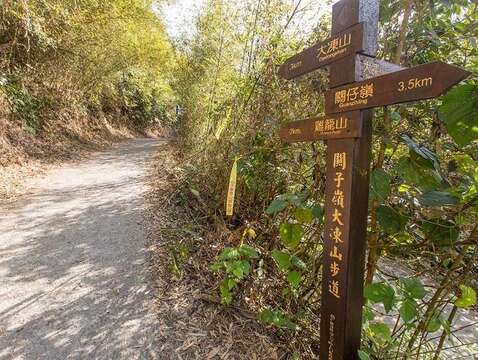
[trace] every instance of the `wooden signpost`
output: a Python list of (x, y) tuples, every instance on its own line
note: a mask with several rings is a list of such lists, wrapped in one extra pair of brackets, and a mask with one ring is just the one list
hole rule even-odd
[(324, 255), (322, 270), (322, 294), (320, 334), (320, 360), (357, 360), (360, 345), (362, 314), (365, 254), (373, 107), (388, 105), (437, 97), (469, 75), (466, 71), (440, 62), (430, 63), (407, 69), (374, 58), (377, 52), (378, 34), (379, 0), (341, 0), (333, 6), (331, 39), (310, 48), (291, 58), (280, 68), (279, 74), (288, 80), (328, 65), (330, 89), (325, 95), (325, 112), (327, 116), (291, 122), (280, 130), (280, 138), (285, 142), (327, 140), (326, 168)]
[(326, 105), (326, 113), (330, 114), (353, 110), (364, 109), (438, 97), (451, 87), (470, 75), (470, 73), (454, 66), (439, 62), (434, 62), (389, 74), (377, 77), (330, 90), (325, 93)]

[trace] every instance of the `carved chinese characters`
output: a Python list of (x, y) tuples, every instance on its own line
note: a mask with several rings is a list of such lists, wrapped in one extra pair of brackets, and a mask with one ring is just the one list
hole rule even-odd
[(325, 66), (337, 60), (352, 54), (362, 51), (363, 45), (363, 28), (362, 24), (357, 24), (351, 28), (329, 39), (322, 43), (317, 44), (290, 58), (279, 68), (279, 74), (286, 79), (291, 79), (310, 72)]
[(351, 112), (349, 113), (343, 113), (339, 115), (333, 115), (319, 118), (315, 118), (297, 121), (289, 123), (280, 130), (279, 137), (285, 142), (296, 142), (320, 140), (338, 138), (355, 138), (361, 136), (361, 124), (359, 114), (358, 112)]
[(426, 64), (381, 76), (327, 91), (325, 95), (326, 101), (326, 113), (336, 113), (353, 110), (370, 108), (437, 97), (468, 76), (470, 73), (454, 66), (439, 62)]

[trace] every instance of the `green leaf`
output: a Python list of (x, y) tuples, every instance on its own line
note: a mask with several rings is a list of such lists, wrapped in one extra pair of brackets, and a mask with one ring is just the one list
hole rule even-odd
[(280, 311), (276, 310), (265, 309), (259, 313), (259, 319), (262, 323), (269, 324), (277, 326), (281, 328), (285, 328), (293, 330), (297, 330), (297, 325), (294, 323), (286, 316)]
[(439, 330), (441, 326), (442, 322), (440, 318), (439, 314), (434, 314), (427, 324), (427, 330), (429, 333), (433, 333)]
[(214, 262), (210, 265), (210, 269), (214, 272), (219, 272), (222, 268), (223, 267), (222, 263), (218, 262)]
[(358, 350), (359, 359), (362, 360), (371, 360), (371, 358), (369, 354), (364, 351), (360, 350)]
[(240, 257), (240, 254), (238, 248), (226, 247), (221, 253), (218, 258), (221, 260), (225, 260), (236, 259)]
[(299, 224), (286, 223), (282, 223), (280, 227), (280, 236), (285, 246), (291, 249), (293, 249), (298, 246), (303, 236), (304, 232), (302, 226)]
[(371, 335), (381, 343), (385, 343), (391, 340), (391, 332), (389, 328), (386, 324), (382, 323), (373, 323), (369, 324), (369, 330), (371, 331)]
[(254, 248), (248, 245), (243, 244), (243, 245), (240, 246), (238, 250), (240, 254), (248, 258), (254, 258), (254, 259), (259, 257), (259, 255), (258, 251)]
[(373, 283), (367, 285), (364, 290), (364, 296), (373, 303), (382, 303), (387, 313), (392, 309), (395, 303), (395, 292), (393, 288), (388, 285), (384, 283)]
[(271, 253), (272, 258), (274, 259), (280, 270), (287, 270), (291, 268), (292, 266), (291, 260), (291, 256), (288, 254), (277, 250), (273, 250)]
[(383, 170), (377, 169), (371, 174), (370, 187), (370, 198), (376, 200), (382, 201), (388, 197), (390, 193), (391, 189), (390, 182), (391, 184), (391, 176)]
[(428, 191), (437, 189), (442, 186), (442, 179), (439, 173), (434, 170), (427, 168), (425, 168), (418, 166), (410, 158), (404, 157), (398, 161), (396, 170), (400, 175), (408, 184), (416, 186), (424, 191)]
[(416, 302), (410, 299), (405, 299), (402, 303), (399, 309), (399, 311), (400, 315), (405, 322), (408, 323), (412, 321), (419, 315)]
[(307, 224), (312, 222), (314, 218), (314, 216), (311, 209), (309, 208), (296, 208), (294, 212), (294, 216), (297, 221), (301, 223), (307, 223)]
[(455, 205), (459, 203), (459, 199), (453, 195), (448, 192), (442, 191), (430, 191), (418, 197), (419, 202), (423, 206), (438, 206)]
[(223, 280), (220, 285), (220, 290), (221, 300), (223, 304), (229, 305), (232, 301), (232, 296), (229, 280), (227, 278)]
[(247, 261), (234, 261), (232, 264), (230, 271), (235, 276), (239, 279), (243, 279), (245, 276), (249, 275), (251, 266), (249, 262)]
[(365, 323), (374, 320), (375, 316), (374, 312), (370, 307), (366, 306), (364, 306), (362, 317), (362, 322)]
[(274, 214), (281, 211), (285, 209), (289, 204), (287, 201), (280, 199), (276, 198), (276, 199), (272, 201), (272, 202), (266, 210), (266, 213), (270, 215)]
[(313, 216), (317, 219), (322, 219), (324, 214), (324, 210), (322, 206), (316, 205), (312, 207), (312, 212)]
[(392, 235), (401, 232), (405, 228), (407, 221), (408, 223), (408, 218), (402, 215), (397, 211), (387, 206), (379, 206), (377, 209), (377, 219), (380, 226), (385, 233)]
[(404, 289), (407, 294), (407, 296), (413, 299), (421, 299), (426, 295), (426, 291), (420, 279), (416, 278), (403, 278), (400, 280), (404, 287)]
[(454, 88), (444, 96), (442, 106), (439, 108), (438, 113), (440, 120), (444, 122), (449, 134), (459, 146), (463, 146), (467, 145), (474, 140), (478, 139), (478, 85), (468, 84)]
[(475, 304), (477, 300), (475, 290), (470, 287), (464, 285), (460, 285), (461, 294), (459, 298), (455, 301), (455, 305), (459, 308), (463, 308), (465, 309)]
[(300, 273), (296, 271), (290, 271), (287, 276), (287, 279), (291, 288), (296, 289), (298, 288), (302, 280), (302, 277)]
[(454, 244), (457, 240), (459, 235), (459, 228), (453, 222), (445, 220), (439, 219), (434, 219), (427, 222), (422, 225), (422, 229), (425, 233), (428, 238), (434, 243), (439, 246), (450, 246)]

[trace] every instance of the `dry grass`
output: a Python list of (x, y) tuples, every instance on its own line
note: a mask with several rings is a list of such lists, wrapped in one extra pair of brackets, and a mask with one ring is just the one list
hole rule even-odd
[(220, 227), (217, 233), (211, 233), (181, 200), (181, 193), (178, 188), (181, 175), (176, 163), (179, 156), (174, 145), (169, 145), (162, 148), (151, 170), (151, 191), (149, 199), (149, 229), (152, 277), (157, 291), (157, 303), (158, 319), (162, 330), (160, 336), (164, 345), (162, 351), (172, 359), (284, 359), (289, 357), (286, 347), (278, 337), (275, 329), (258, 324), (255, 314), (239, 306), (225, 307), (219, 304), (217, 293), (217, 279), (208, 268), (209, 263), (217, 254), (224, 238), (219, 242), (217, 236), (235, 238), (234, 234)]
[(15, 119), (4, 107), (0, 114), (0, 200), (5, 201), (10, 201), (25, 191), (26, 180), (34, 176), (40, 175), (52, 166), (57, 165), (65, 161), (73, 161), (80, 160), (92, 151), (104, 149), (116, 142), (122, 141), (139, 135), (145, 136), (127, 126), (127, 121), (102, 117), (94, 118), (81, 113), (67, 112), (57, 113), (55, 119), (46, 122), (43, 129), (38, 135), (34, 135), (25, 130), (20, 121)]

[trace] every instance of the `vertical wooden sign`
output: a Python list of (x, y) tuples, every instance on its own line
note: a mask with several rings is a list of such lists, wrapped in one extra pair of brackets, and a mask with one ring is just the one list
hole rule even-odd
[[(371, 143), (372, 110), (360, 111), (361, 138), (331, 140), (327, 141), (327, 160), (325, 204), (326, 212), (326, 222), (324, 236), (324, 255), (322, 285), (321, 331), (320, 360), (357, 360), (360, 346), (363, 297), (363, 280), (365, 258)], [(341, 0), (333, 6), (332, 35), (339, 33), (358, 23), (364, 23), (364, 47), (366, 55), (376, 56), (377, 47), (379, 0)], [(330, 64), (330, 89), (360, 80), (363, 76), (358, 55)]]

